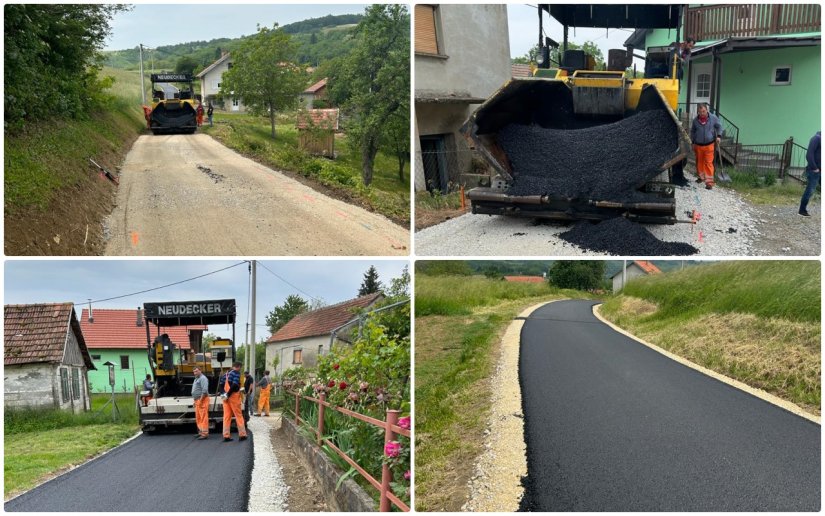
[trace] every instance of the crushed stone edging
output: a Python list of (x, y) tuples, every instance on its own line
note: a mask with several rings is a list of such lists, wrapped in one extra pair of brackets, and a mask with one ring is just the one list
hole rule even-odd
[(253, 440), (253, 467), (248, 498), (248, 512), (288, 512), (288, 501), (287, 497), (289, 488), (285, 482), (281, 468), (272, 446), (270, 432), (274, 427), (259, 417), (252, 417), (249, 421), (248, 428), (257, 436)]

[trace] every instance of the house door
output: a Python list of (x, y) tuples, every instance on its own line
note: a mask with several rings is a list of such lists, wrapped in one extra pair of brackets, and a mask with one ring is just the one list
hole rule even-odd
[(448, 174), (445, 150), (445, 141), (443, 135), (434, 135), (432, 136), (421, 136), (420, 140), (421, 154), (427, 190), (431, 192), (437, 191), (444, 194), (448, 193)]
[(231, 111), (233, 111), (235, 112), (239, 111), (239, 99), (233, 97), (232, 100), (232, 104)]
[(690, 118), (691, 120), (697, 116), (697, 105), (700, 103), (710, 103), (711, 79), (711, 63), (692, 63), (691, 67), (692, 79), (691, 77), (692, 90), (690, 93)]

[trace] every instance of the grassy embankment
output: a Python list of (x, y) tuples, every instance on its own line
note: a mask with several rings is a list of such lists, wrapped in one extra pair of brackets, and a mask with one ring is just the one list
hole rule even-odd
[(436, 193), (432, 194), (425, 191), (423, 192), (417, 192), (415, 198), (415, 229), (418, 230), (438, 224), (452, 218), (458, 217), (469, 211), (470, 202), (466, 200), (466, 208), (462, 210), (460, 192), (451, 192), (446, 194)]
[(490, 382), (499, 354), (500, 337), (513, 318), (526, 308), (540, 302), (567, 297), (588, 297), (585, 293), (554, 289), (546, 284), (509, 283), (478, 276), (429, 276), (418, 273), (416, 277), (415, 312), (415, 431), (416, 446), (415, 461), (416, 509), (420, 511), (459, 511), (467, 496), (467, 481), (472, 474), (474, 461), (483, 450), (484, 443), (483, 434), (489, 414), (489, 400), (494, 387)]
[(71, 466), (76, 465), (119, 444), (138, 431), (134, 397), (130, 394), (118, 395), (116, 399), (122, 418), (114, 424), (111, 420), (110, 405), (105, 412), (98, 412), (109, 399), (110, 395), (92, 395), (92, 410), (81, 414), (54, 410), (6, 410), (4, 414), (4, 500), (28, 489)]
[(410, 163), (405, 164), (405, 178), (403, 182), (398, 178), (398, 164), (396, 158), (380, 152), (376, 157), (373, 180), (370, 187), (364, 187), (361, 178), (361, 160), (357, 153), (352, 152), (346, 143), (346, 135), (340, 134), (336, 137), (335, 148), (337, 155), (335, 160), (312, 156), (298, 149), (298, 132), (295, 126), (295, 114), (281, 114), (276, 122), (276, 139), (272, 140), (269, 119), (243, 114), (231, 114), (215, 112), (215, 127), (203, 127), (202, 132), (211, 135), (228, 147), (269, 167), (293, 173), (315, 185), (322, 185), (336, 197), (348, 200), (385, 216), (405, 227), (409, 227), (410, 215)]
[(758, 205), (798, 205), (804, 189), (805, 185), (794, 179), (788, 178), (783, 182), (778, 180), (775, 175), (769, 174), (764, 176), (753, 172), (739, 171), (727, 166), (726, 170), (733, 181), (729, 183), (722, 183), (716, 180), (721, 186), (735, 190), (751, 203)]
[(600, 310), (606, 318), (641, 338), (700, 365), (792, 402), (815, 414), (820, 415), (821, 393), (820, 263), (815, 261), (748, 261), (721, 263), (687, 269), (683, 271), (637, 279), (628, 284), (623, 294), (607, 301)]
[(6, 131), (4, 140), (5, 248), (7, 254), (61, 254), (66, 255), (102, 253), (102, 217), (111, 210), (113, 186), (88, 164), (90, 157), (113, 172), (145, 125), (140, 104), (140, 87), (137, 73), (105, 68), (100, 76), (113, 76), (115, 80), (110, 100), (84, 120), (45, 120), (27, 124), (22, 128), (12, 132)]

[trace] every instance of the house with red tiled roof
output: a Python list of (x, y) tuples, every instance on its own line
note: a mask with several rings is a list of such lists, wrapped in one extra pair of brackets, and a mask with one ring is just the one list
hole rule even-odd
[(514, 78), (527, 78), (532, 77), (532, 73), (531, 68), (529, 64), (511, 64), (511, 76)]
[(301, 366), (308, 369), (314, 369), (317, 365), (318, 357), (329, 352), (334, 339), (334, 334), (357, 322), (357, 313), (368, 310), (384, 298), (382, 293), (374, 293), (297, 315), (268, 339), (266, 343), (266, 365), (272, 371), (273, 360), (277, 357), (279, 361), (273, 372), (278, 375), (291, 368)]
[(4, 408), (56, 408), (81, 412), (91, 408), (87, 371), (94, 368), (87, 349), (83, 334), (72, 303), (50, 303), (44, 304), (4, 305)]
[(324, 78), (305, 89), (300, 95), (300, 101), (304, 109), (313, 109), (313, 105), (316, 100), (325, 99), (327, 98), (327, 78)]
[(207, 326), (192, 326), (165, 327), (159, 332), (156, 326), (145, 321), (141, 309), (107, 309), (93, 308), (90, 318), (88, 309), (83, 309), (80, 323), (89, 353), (98, 370), (89, 374), (89, 384), (92, 392), (111, 392), (107, 367), (102, 365), (106, 362), (114, 363), (115, 383), (115, 391), (133, 393), (135, 385), (141, 385), (146, 375), (152, 373), (148, 358), (147, 323), (151, 340), (161, 333), (168, 334), (172, 342), (185, 353), (192, 348), (191, 343), (200, 341)]
[(546, 281), (545, 277), (541, 276), (504, 276), (504, 280), (509, 282), (528, 283), (542, 283)]
[(650, 261), (637, 260), (628, 263), (624, 275), (624, 284), (623, 279), (622, 269), (619, 269), (611, 278), (613, 286), (613, 292), (616, 293), (623, 289), (625, 283), (635, 278), (648, 275), (661, 274), (662, 272), (657, 266)]

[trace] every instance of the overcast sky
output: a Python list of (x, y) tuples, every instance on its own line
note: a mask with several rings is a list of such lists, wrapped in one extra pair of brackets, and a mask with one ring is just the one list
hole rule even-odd
[[(5, 268), (4, 304), (66, 302), (85, 303), (77, 307), (78, 317), (88, 298), (95, 300), (117, 296), (164, 285), (224, 268), (240, 261), (186, 260), (7, 260)], [(402, 260), (305, 260), (261, 261), (265, 266), (311, 296), (320, 297), (329, 305), (356, 297), (365, 271), (374, 264), (383, 284), (389, 284), (391, 278), (400, 276), (406, 261)], [(146, 302), (202, 300), (235, 298), (237, 305), (236, 342), (242, 343), (248, 315), (248, 266), (245, 264), (183, 284), (125, 298), (93, 304), (92, 308), (136, 308)], [(265, 316), (291, 294), (297, 294), (308, 300), (307, 295), (286, 284), (259, 265), (257, 269), (257, 325), (256, 340), (269, 336), (265, 323)], [(211, 332), (230, 337), (232, 329), (221, 325), (210, 327)]]
[(121, 50), (136, 47), (140, 44), (151, 47), (197, 41), (206, 41), (217, 38), (234, 38), (255, 33), (257, 24), (270, 27), (276, 22), (281, 26), (294, 22), (334, 14), (362, 14), (367, 4), (340, 4), (320, 5), (290, 4), (270, 5), (232, 4), (144, 4), (134, 5), (131, 11), (120, 13), (112, 19), (112, 31), (104, 50)]
[[(538, 17), (536, 4), (508, 4), (508, 25), (510, 41), (510, 51), (513, 58), (523, 56), (538, 42)], [(604, 29), (582, 28), (575, 29), (571, 27), (568, 35), (569, 41), (580, 44), (590, 40), (600, 48), (606, 61), (609, 49), (616, 48), (624, 49), (624, 42), (632, 33), (632, 29), (612, 29), (608, 31)], [(563, 40), (563, 26), (545, 12), (543, 16), (544, 31), (547, 36), (561, 44)], [(644, 64), (642, 60), (635, 60), (641, 70)]]

